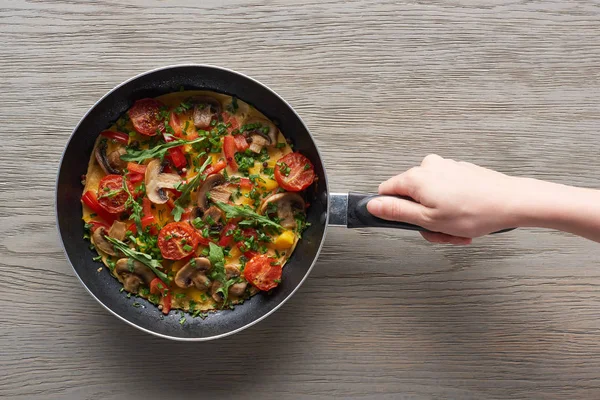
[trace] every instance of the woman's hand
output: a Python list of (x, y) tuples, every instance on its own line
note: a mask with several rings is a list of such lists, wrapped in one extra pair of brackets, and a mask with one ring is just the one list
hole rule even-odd
[(379, 193), (383, 195), (399, 195), (411, 197), (416, 202), (392, 197), (382, 197), (371, 200), (367, 207), (370, 213), (383, 219), (407, 222), (421, 226), (434, 232), (421, 233), (429, 242), (460, 244), (470, 244), (471, 239), (500, 230), (517, 226), (518, 220), (513, 208), (515, 204), (514, 199), (523, 184), (519, 179), (465, 162), (459, 162), (434, 155), (426, 156), (419, 167), (415, 167), (384, 182), (379, 187)]

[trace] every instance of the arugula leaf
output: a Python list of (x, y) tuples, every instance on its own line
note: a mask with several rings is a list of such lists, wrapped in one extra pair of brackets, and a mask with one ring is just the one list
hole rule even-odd
[(123, 187), (124, 191), (128, 194), (128, 198), (125, 203), (125, 208), (127, 209), (131, 208), (132, 212), (132, 216), (136, 225), (138, 232), (142, 232), (141, 218), (142, 211), (142, 207), (134, 198), (132, 194), (129, 190), (126, 180), (127, 179), (123, 179)]
[(140, 163), (147, 159), (154, 158), (158, 158), (163, 159), (168, 149), (174, 147), (181, 146), (181, 145), (198, 143), (204, 140), (204, 137), (199, 137), (199, 138), (189, 141), (181, 139), (177, 139), (168, 143), (164, 143), (148, 149), (136, 149), (128, 148), (126, 149), (127, 153), (120, 158), (125, 161), (134, 161)]
[(223, 307), (227, 305), (229, 288), (234, 284), (241, 281), (240, 277), (235, 277), (228, 280), (224, 266), (225, 261), (224, 256), (223, 249), (219, 246), (211, 242), (209, 244), (209, 253), (208, 258), (212, 264), (211, 278), (220, 282), (223, 285), (215, 292), (221, 293), (223, 297)]
[(214, 275), (215, 273), (215, 278), (221, 281), (224, 281), (225, 274), (224, 265), (225, 260), (224, 259), (224, 255), (223, 251), (221, 247), (209, 241), (209, 253), (208, 258), (211, 263), (213, 270)]
[(171, 279), (163, 272), (158, 269), (163, 267), (159, 262), (147, 254), (140, 252), (130, 248), (126, 244), (119, 240), (105, 235), (105, 239), (112, 243), (116, 249), (120, 250), (123, 253), (128, 257), (133, 259), (149, 267), (162, 281), (166, 283), (170, 283)]
[(202, 181), (207, 177), (203, 175), (203, 173), (207, 167), (211, 164), (212, 158), (208, 157), (204, 164), (200, 167), (199, 172), (192, 180), (178, 189), (181, 193), (180, 197), (174, 202), (175, 206), (172, 211), (173, 216), (175, 221), (180, 221), (182, 215), (185, 211), (183, 205), (187, 203), (189, 199), (191, 193), (199, 184), (202, 179)]
[(226, 219), (235, 218), (243, 218), (251, 220), (260, 225), (267, 227), (272, 227), (278, 231), (282, 231), (283, 227), (279, 224), (273, 221), (266, 216), (258, 214), (249, 207), (245, 205), (241, 206), (235, 205), (231, 205), (224, 203), (220, 202), (216, 202), (217, 206), (226, 213)]

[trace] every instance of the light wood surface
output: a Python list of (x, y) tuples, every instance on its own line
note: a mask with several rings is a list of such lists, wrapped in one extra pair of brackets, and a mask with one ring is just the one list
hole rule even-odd
[(61, 153), (73, 127), (97, 99), (123, 80), (153, 67), (188, 62), (222, 65), (253, 76), (279, 93), (294, 106), (317, 138), (326, 163), (332, 190), (374, 191), (380, 181), (415, 164), (429, 152), (467, 160), (510, 173), (600, 189), (600, 3), (591, 1), (494, 1), (480, 0), (379, 2), (367, 1), (229, 1), (152, 2), (144, 0), (83, 2), (2, 0), (0, 4), (0, 133), (0, 397), (15, 399), (327, 398), (460, 399), (547, 398), (600, 399), (600, 245), (557, 232), (524, 229), (478, 240), (468, 248), (429, 245), (416, 234), (386, 230), (330, 229), (321, 258), (301, 290), (276, 313), (254, 327), (226, 339), (200, 344), (170, 342), (149, 336), (117, 320), (91, 298), (77, 280), (60, 247), (53, 209), (54, 182)]

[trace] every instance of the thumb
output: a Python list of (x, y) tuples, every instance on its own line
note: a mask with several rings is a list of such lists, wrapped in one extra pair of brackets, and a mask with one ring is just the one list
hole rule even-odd
[(370, 200), (367, 204), (367, 210), (375, 216), (387, 220), (405, 222), (421, 226), (426, 222), (424, 216), (427, 209), (426, 207), (413, 201), (387, 196), (380, 196)]

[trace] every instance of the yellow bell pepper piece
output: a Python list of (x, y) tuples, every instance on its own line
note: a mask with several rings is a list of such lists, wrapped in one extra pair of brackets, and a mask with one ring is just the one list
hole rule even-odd
[(274, 241), (274, 245), (277, 249), (281, 250), (290, 248), (293, 244), (295, 239), (295, 234), (290, 230), (286, 230), (278, 236), (277, 237)]

